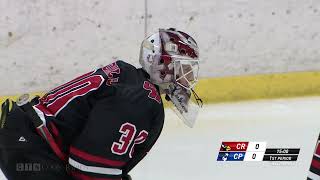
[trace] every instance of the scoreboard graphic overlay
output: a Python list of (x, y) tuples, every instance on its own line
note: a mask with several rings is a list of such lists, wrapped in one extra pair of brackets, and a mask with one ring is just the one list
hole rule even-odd
[(222, 142), (219, 153), (218, 154), (217, 161), (297, 161), (300, 150), (299, 148), (266, 148), (267, 144), (266, 142)]

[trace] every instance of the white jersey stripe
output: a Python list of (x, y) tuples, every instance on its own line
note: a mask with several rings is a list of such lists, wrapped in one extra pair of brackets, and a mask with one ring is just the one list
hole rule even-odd
[(313, 180), (319, 180), (320, 178), (320, 176), (309, 171), (308, 174), (308, 178), (312, 179)]
[(46, 120), (43, 112), (40, 110), (35, 106), (33, 106), (33, 108), (39, 117), (42, 121), (45, 126), (46, 124)]
[(75, 168), (79, 169), (80, 170), (85, 172), (89, 172), (101, 174), (114, 175), (120, 175), (122, 174), (122, 170), (121, 169), (111, 168), (107, 168), (91, 166), (87, 166), (76, 161), (70, 158), (69, 159), (69, 164)]

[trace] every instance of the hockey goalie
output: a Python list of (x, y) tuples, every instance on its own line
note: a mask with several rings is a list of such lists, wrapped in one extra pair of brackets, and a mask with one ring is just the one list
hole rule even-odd
[(0, 167), (5, 175), (10, 180), (62, 180), (67, 179), (88, 180), (131, 179), (129, 172), (141, 161), (156, 142), (162, 130), (164, 119), (164, 111), (161, 94), (165, 95), (165, 99), (171, 102), (175, 110), (187, 126), (193, 127), (197, 116), (198, 109), (202, 104), (201, 100), (193, 90), (198, 80), (199, 62), (198, 46), (194, 39), (186, 33), (172, 29), (161, 29), (156, 33), (143, 40), (140, 53), (140, 63), (143, 68), (137, 68), (123, 61), (118, 60), (106, 66), (85, 74), (47, 92), (44, 96), (30, 99), (26, 93), (15, 102), (8, 99), (2, 105), (2, 110), (0, 128)]

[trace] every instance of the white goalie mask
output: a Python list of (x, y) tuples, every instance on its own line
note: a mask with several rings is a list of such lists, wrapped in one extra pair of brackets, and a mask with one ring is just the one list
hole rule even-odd
[(140, 63), (142, 67), (150, 76), (151, 82), (159, 86), (161, 92), (166, 94), (166, 99), (171, 101), (174, 106), (174, 110), (187, 126), (193, 127), (197, 117), (199, 106), (202, 106), (202, 102), (193, 89), (198, 81), (199, 61), (198, 56), (199, 58), (198, 46), (194, 39), (186, 33), (171, 28), (169, 29), (159, 29), (159, 32), (155, 33), (144, 40), (141, 45), (140, 56)]

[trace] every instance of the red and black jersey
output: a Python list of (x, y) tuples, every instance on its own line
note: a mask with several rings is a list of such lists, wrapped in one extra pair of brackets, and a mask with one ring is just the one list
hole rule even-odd
[(109, 65), (83, 75), (52, 90), (39, 99), (39, 103), (34, 106), (35, 109), (43, 113), (41, 118), (46, 124), (66, 159), (72, 168), (71, 175), (77, 179), (120, 179), (122, 175), (129, 171), (142, 159), (155, 143), (161, 132), (164, 120), (164, 111), (163, 106), (159, 92), (156, 86), (150, 83), (148, 74), (144, 71), (122, 61), (117, 61)]
[(307, 180), (315, 180), (320, 179), (320, 135), (319, 135), (316, 145), (316, 146), (311, 163), (311, 164), (308, 174)]

